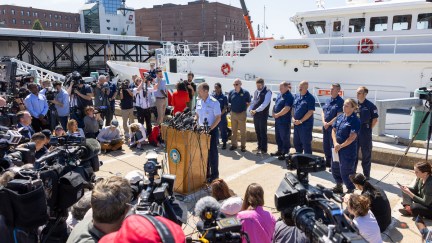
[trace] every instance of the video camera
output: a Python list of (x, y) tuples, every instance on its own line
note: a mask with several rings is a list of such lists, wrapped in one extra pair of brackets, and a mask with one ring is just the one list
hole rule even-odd
[(419, 99), (424, 100), (428, 102), (432, 102), (432, 90), (428, 90), (426, 87), (423, 87), (419, 88), (419, 91), (423, 91), (424, 92), (419, 94)]
[(72, 91), (72, 95), (75, 91), (75, 90), (79, 89), (79, 85), (82, 84), (84, 84), (84, 81), (81, 75), (78, 71), (75, 71), (66, 75), (66, 80), (63, 85), (66, 87), (69, 87), (73, 81)]
[[(247, 233), (241, 231), (242, 226), (239, 220), (235, 217), (225, 217), (225, 215), (220, 212), (220, 204), (216, 200), (216, 199), (210, 196), (207, 196), (200, 199), (195, 206), (195, 210), (194, 211), (195, 215), (200, 217), (201, 221), (199, 221), (197, 225), (197, 229), (200, 234), (200, 240), (206, 240), (204, 242), (238, 243), (242, 242), (242, 237), (244, 237), (248, 243), (249, 239)], [(188, 238), (186, 242), (192, 242), (192, 238)]]
[(120, 81), (117, 85), (117, 87), (118, 91), (122, 89), (125, 90), (129, 89), (130, 81), (128, 79), (124, 79), (126, 80)]
[(284, 214), (289, 211), (292, 216), (292, 220), (298, 228), (302, 230), (309, 239), (313, 242), (356, 242), (354, 243), (366, 242), (349, 223), (345, 217), (341, 208), (334, 202), (342, 203), (342, 199), (330, 190), (318, 185), (315, 187), (308, 184), (308, 172), (317, 172), (325, 170), (325, 160), (317, 156), (305, 154), (294, 154), (289, 156), (286, 161), (289, 169), (297, 168), (297, 176), (290, 172), (286, 173), (275, 194), (274, 200), (277, 210)]
[(57, 89), (56, 89), (53, 87), (49, 87), (45, 89), (47, 90), (45, 93), (46, 99), (49, 101), (53, 101), (57, 95), (58, 93)]
[(152, 151), (146, 155), (147, 162), (144, 165), (144, 172), (147, 174), (148, 180), (144, 181), (140, 181), (132, 188), (136, 188), (134, 194), (138, 196), (138, 202), (135, 208), (135, 214), (141, 214), (157, 216), (162, 216), (180, 225), (186, 222), (186, 211), (180, 203), (176, 199), (173, 193), (175, 179), (175, 175), (166, 174), (162, 175), (160, 179), (154, 179), (158, 175), (158, 171), (161, 167), (157, 160), (157, 154), (153, 151)]

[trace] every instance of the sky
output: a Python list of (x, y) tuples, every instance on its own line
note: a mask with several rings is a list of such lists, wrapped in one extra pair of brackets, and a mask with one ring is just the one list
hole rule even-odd
[[(253, 22), (253, 27), (256, 35), (258, 24), (264, 27), (264, 12), (265, 14), (265, 24), (267, 28), (265, 33), (267, 37), (273, 37), (277, 39), (282, 38), (298, 38), (299, 35), (294, 25), (289, 19), (298, 12), (317, 9), (316, 0), (245, 0), (250, 15)], [(31, 6), (35, 8), (39, 8), (59, 11), (72, 12), (77, 12), (86, 0), (0, 0), (0, 4), (13, 4), (19, 6)], [(193, 0), (126, 0), (126, 6), (137, 9), (145, 7), (150, 8), (154, 5), (159, 5), (164, 3), (185, 4)], [(346, 5), (346, 0), (322, 0), (325, 8), (339, 7)], [(240, 7), (240, 0), (209, 0), (209, 2), (218, 2), (238, 7)], [(263, 31), (260, 36), (263, 37)]]

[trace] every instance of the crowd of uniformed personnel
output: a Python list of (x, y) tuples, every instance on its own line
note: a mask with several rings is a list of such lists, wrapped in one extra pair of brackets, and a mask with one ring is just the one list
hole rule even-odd
[[(238, 131), (240, 131), (241, 143), (241, 151), (246, 153), (246, 124), (247, 112), (252, 117), (257, 138), (257, 147), (254, 151), (258, 154), (268, 154), (267, 123), (269, 116), (273, 117), (275, 121), (275, 132), (277, 147), (277, 151), (269, 154), (283, 161), (291, 148), (291, 129), (294, 129), (293, 144), (296, 153), (312, 154), (312, 135), (314, 120), (315, 98), (308, 90), (308, 81), (302, 81), (298, 86), (298, 91), (294, 96), (291, 92), (291, 85), (288, 81), (280, 83), (278, 93), (271, 111), (272, 91), (265, 85), (263, 78), (257, 78), (256, 83), (257, 88), (252, 94), (243, 88), (240, 78), (233, 81), (233, 89), (229, 91), (227, 97), (222, 91), (222, 87), (220, 83), (215, 84), (213, 93), (209, 95), (209, 84), (203, 83), (198, 86), (198, 99), (195, 110), (201, 126), (206, 118), (212, 134), (209, 157), (209, 182), (219, 177), (217, 146), (219, 142), (219, 133), (222, 138), (222, 144), (221, 149), (227, 149), (228, 128), (227, 115), (230, 111), (232, 133), (230, 150), (238, 150)], [(327, 165), (330, 169), (336, 182), (333, 192), (342, 193), (344, 183), (349, 193), (355, 190), (354, 184), (350, 181), (349, 176), (356, 173), (358, 155), (361, 150), (363, 173), (368, 180), (370, 176), (372, 144), (372, 129), (377, 123), (378, 114), (377, 107), (367, 99), (368, 89), (362, 86), (357, 89), (357, 100), (348, 98), (344, 100), (339, 94), (341, 90), (340, 84), (336, 83), (331, 85), (330, 92), (331, 97), (327, 99), (322, 107), (321, 119), (323, 124), (323, 148)]]

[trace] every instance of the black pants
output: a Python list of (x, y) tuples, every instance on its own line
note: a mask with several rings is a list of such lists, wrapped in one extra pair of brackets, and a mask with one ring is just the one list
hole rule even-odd
[(207, 176), (209, 178), (212, 180), (219, 178), (218, 164), (219, 164), (218, 148), (217, 146), (219, 142), (219, 133), (217, 128), (215, 128), (208, 134), (211, 136), (210, 141), (210, 146), (208, 155)]
[(136, 107), (137, 109), (137, 118), (139, 123), (144, 124), (145, 121), (147, 137), (149, 136), (152, 130), (151, 120), (151, 116), (152, 112), (151, 108), (144, 109), (140, 107)]
[(43, 130), (43, 129), (47, 129), (48, 128), (47, 125), (43, 125), (41, 121), (40, 122), (39, 118), (32, 117), (32, 121), (31, 126), (32, 124), (33, 129), (35, 132), (39, 132)]
[(402, 197), (403, 199), (402, 204), (406, 205), (410, 205), (412, 213), (414, 217), (421, 216), (430, 219), (432, 219), (432, 207), (427, 207), (423, 205), (413, 201), (407, 194), (403, 193), (402, 192)]
[(255, 131), (257, 135), (258, 145), (258, 149), (262, 151), (263, 152), (267, 152), (267, 121), (268, 115), (264, 114), (256, 113), (254, 116), (254, 123)]

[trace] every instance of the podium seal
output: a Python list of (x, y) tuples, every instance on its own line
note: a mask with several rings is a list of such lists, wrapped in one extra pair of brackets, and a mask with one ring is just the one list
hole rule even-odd
[(171, 159), (174, 162), (172, 163), (178, 164), (180, 161), (181, 157), (179, 151), (176, 149), (171, 149), (169, 154)]

